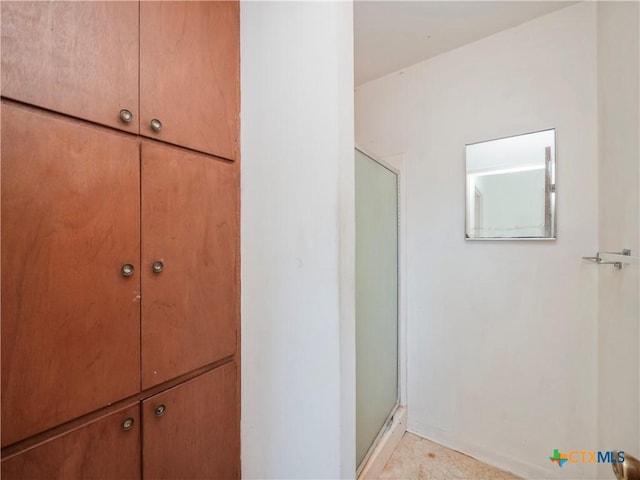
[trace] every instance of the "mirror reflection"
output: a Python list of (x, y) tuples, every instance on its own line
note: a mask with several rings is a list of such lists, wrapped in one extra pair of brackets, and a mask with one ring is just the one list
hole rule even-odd
[(470, 240), (493, 239), (544, 239), (555, 238), (555, 129), (542, 131), (466, 145), (466, 238)]

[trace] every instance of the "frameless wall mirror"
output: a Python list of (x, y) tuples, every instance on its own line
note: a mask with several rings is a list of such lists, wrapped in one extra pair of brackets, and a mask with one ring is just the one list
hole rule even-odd
[(555, 129), (542, 131), (466, 145), (466, 239), (473, 240), (504, 239), (555, 239)]

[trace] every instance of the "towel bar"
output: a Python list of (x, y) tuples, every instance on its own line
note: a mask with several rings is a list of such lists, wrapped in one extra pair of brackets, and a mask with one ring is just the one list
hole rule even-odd
[(638, 257), (632, 257), (630, 249), (624, 249), (620, 252), (597, 252), (595, 256), (587, 257), (582, 257), (582, 259), (598, 264), (605, 264), (612, 265), (618, 269), (622, 269), (624, 264), (638, 263)]

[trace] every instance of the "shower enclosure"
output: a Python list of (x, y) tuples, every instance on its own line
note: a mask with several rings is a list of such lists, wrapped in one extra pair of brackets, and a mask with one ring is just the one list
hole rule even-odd
[(360, 471), (397, 407), (399, 396), (398, 360), (398, 174), (389, 166), (356, 149), (355, 153), (356, 205), (356, 462)]

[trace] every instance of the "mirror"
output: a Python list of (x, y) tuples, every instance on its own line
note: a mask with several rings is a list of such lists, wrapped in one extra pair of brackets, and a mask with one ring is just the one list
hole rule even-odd
[(555, 129), (542, 131), (466, 145), (466, 239), (471, 240), (506, 239), (555, 239)]

